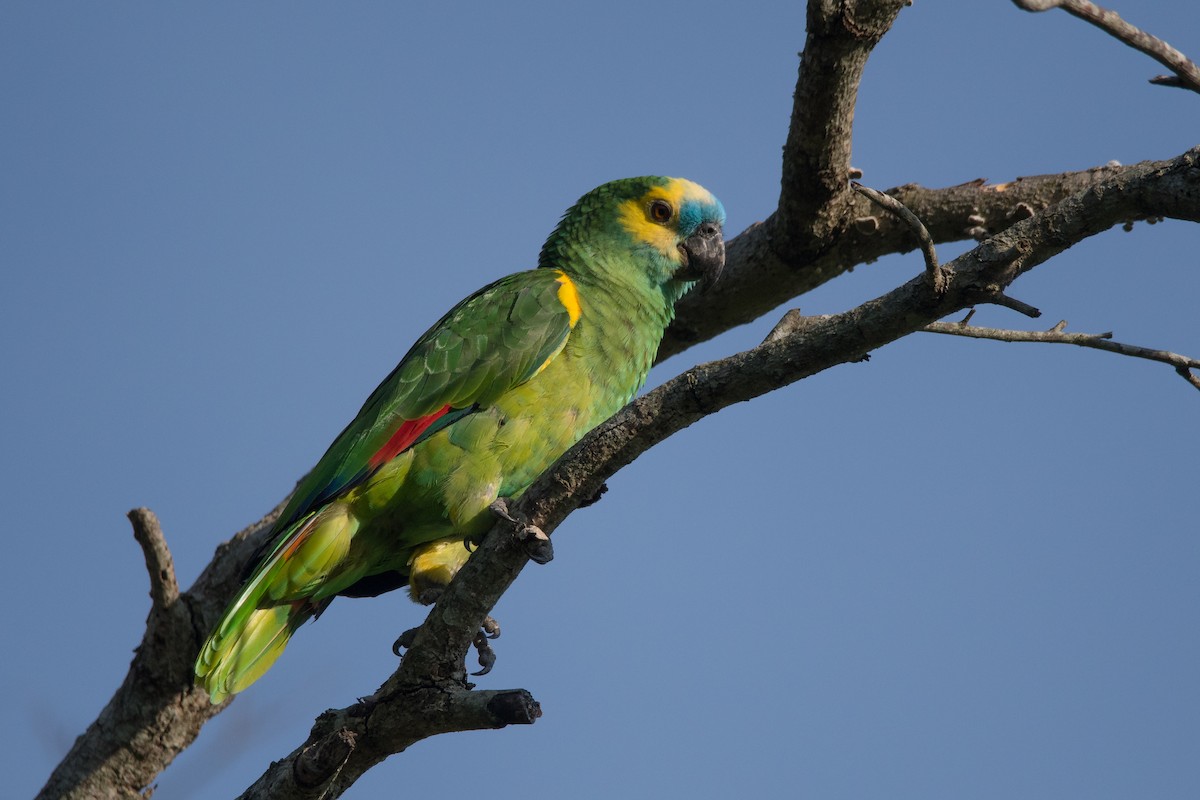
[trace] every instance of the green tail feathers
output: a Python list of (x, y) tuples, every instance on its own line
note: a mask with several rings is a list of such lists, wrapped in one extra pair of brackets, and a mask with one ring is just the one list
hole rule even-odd
[(195, 676), (215, 704), (246, 688), (264, 674), (283, 651), (292, 634), (306, 621), (323, 610), (332, 597), (314, 597), (314, 592), (345, 559), (358, 522), (342, 509), (328, 509), (303, 518), (286, 533), (262, 562), (233, 601), (201, 650), (195, 665)]
[(244, 608), (245, 612), (237, 622), (229, 615), (208, 640), (196, 663), (196, 679), (204, 686), (214, 704), (246, 688), (266, 672), (283, 651), (292, 634), (315, 613), (313, 606), (303, 600), (294, 603), (264, 608)]

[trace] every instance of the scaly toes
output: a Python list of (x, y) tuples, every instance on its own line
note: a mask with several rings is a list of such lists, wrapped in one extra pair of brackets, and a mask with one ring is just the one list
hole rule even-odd
[[(471, 675), (478, 676), (489, 674), (496, 661), (496, 654), (489, 641), (499, 637), (501, 631), (499, 623), (490, 615), (485, 617), (480, 629), (473, 639), (472, 643), (478, 654), (478, 662), (481, 669)], [(411, 647), (415, 639), (419, 628), (412, 628), (402, 633), (395, 641), (392, 648), (394, 654), (398, 657), (403, 657), (403, 651)]]
[(496, 661), (496, 655), (488, 639), (496, 637), (488, 635), (486, 628), (480, 630), (476, 635), (473, 641), (473, 644), (478, 654), (478, 662), (481, 668), (479, 671), (471, 673), (474, 676), (483, 676), (490, 672)]
[(525, 544), (529, 558), (539, 564), (546, 564), (554, 558), (553, 548), (548, 535), (538, 527), (530, 524), (524, 519), (515, 517), (509, 512), (506, 498), (498, 498), (489, 507), (492, 512), (513, 525), (517, 539)]

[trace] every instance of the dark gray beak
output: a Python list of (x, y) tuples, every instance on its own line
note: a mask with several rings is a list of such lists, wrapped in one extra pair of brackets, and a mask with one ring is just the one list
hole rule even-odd
[(688, 281), (697, 280), (701, 281), (701, 290), (707, 290), (716, 282), (724, 266), (725, 260), (725, 250), (722, 229), (720, 225), (714, 222), (703, 222), (696, 231), (678, 246), (683, 259), (683, 264), (675, 276)]

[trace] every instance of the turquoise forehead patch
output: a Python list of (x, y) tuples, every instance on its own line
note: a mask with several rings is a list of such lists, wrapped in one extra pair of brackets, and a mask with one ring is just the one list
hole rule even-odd
[(688, 235), (706, 221), (712, 221), (723, 225), (726, 217), (724, 208), (720, 202), (714, 197), (709, 201), (686, 200), (679, 211), (679, 223), (680, 231), (684, 236)]

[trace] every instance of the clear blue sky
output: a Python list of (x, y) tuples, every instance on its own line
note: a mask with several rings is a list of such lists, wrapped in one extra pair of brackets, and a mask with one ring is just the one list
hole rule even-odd
[[(6, 601), (0, 683), (9, 689), (2, 771), (12, 797), (30, 796), (123, 678), (149, 606), (144, 568), (123, 513), (144, 504), (160, 514), (182, 583), (189, 585), (221, 541), (271, 508), (307, 470), (414, 338), (455, 301), (494, 277), (529, 266), (560, 213), (584, 191), (611, 178), (650, 173), (689, 176), (724, 200), (730, 236), (772, 211), (805, 16), (801, 3), (416, 4), (9, 3), (0, 8), (0, 326)], [(490, 797), (1110, 798), (1195, 796), (1200, 786), (1200, 554), (1196, 510), (1200, 396), (1166, 367), (1069, 347), (971, 342), (923, 334), (692, 427), (619, 474), (605, 500), (560, 528), (553, 565), (528, 569), (495, 611), (504, 626), (497, 667), (480, 685), (531, 689), (546, 713), (535, 726), (424, 741), (370, 773), (351, 798), (486, 794)], [(906, 10), (867, 68), (857, 117), (854, 162), (878, 188), (911, 181), (934, 186), (1173, 156), (1198, 143), (1200, 97), (1145, 84), (1159, 66), (1061, 12), (1030, 16), (1006, 2), (919, 2)], [(423, 615), (400, 593), (373, 600), (339, 601), (160, 778), (158, 798), (232, 797), (302, 740), (315, 714), (373, 690), (395, 666), (389, 643)], [(1080, 331), (1114, 330), (1119, 340), (1200, 355), (1198, 228), (1173, 222), (1102, 234), (1016, 283), (1012, 293)], [(922, 267), (915, 255), (879, 260), (799, 301), (806, 313), (838, 313), (907, 280)], [(1182, 2), (1125, 2), (1119, 11), (1200, 56), (1200, 9)], [(667, 362), (650, 382), (759, 341), (774, 315)], [(1028, 319), (989, 307), (978, 323), (1026, 328)]]

